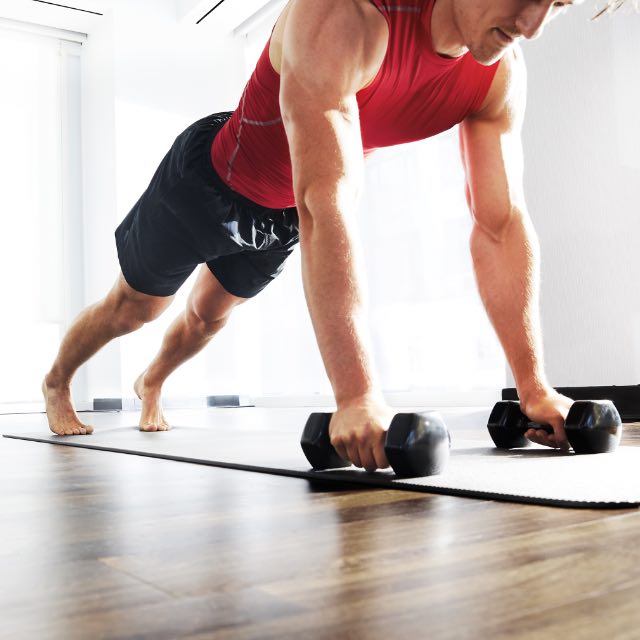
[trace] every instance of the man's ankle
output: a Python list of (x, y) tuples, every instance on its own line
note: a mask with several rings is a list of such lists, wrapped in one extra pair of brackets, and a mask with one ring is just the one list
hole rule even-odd
[(61, 390), (70, 390), (70, 380), (66, 379), (58, 374), (53, 370), (52, 370), (46, 374), (44, 380), (45, 384), (48, 389), (60, 391)]

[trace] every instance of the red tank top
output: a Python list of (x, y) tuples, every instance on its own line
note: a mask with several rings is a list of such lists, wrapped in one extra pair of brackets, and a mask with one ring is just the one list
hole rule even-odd
[[(383, 63), (374, 81), (367, 87), (357, 93), (363, 146), (366, 155), (376, 149), (431, 137), (452, 127), (480, 108), (487, 94), (499, 63), (486, 67), (474, 60), (470, 53), (457, 58), (445, 58), (434, 52), (431, 35), (431, 17), (436, 0), (370, 0), (385, 17), (389, 25), (389, 43)], [(295, 206), (289, 148), (279, 108), (280, 78), (270, 63), (268, 42), (233, 115), (215, 138), (211, 151), (212, 161), (216, 171), (229, 187), (258, 204), (271, 208), (285, 208)]]

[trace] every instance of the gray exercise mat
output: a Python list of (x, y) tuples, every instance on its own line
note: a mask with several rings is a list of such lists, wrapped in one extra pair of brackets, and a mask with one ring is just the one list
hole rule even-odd
[(568, 507), (601, 508), (637, 507), (640, 503), (640, 448), (621, 446), (615, 453), (580, 456), (539, 447), (508, 451), (495, 450), (485, 428), (488, 412), (443, 413), (452, 435), (451, 457), (444, 473), (438, 476), (397, 479), (390, 470), (369, 474), (355, 468), (318, 472), (311, 470), (298, 444), (308, 410), (246, 409), (210, 409), (191, 414), (192, 427), (177, 422), (170, 432), (144, 433), (132, 426), (138, 420), (135, 413), (92, 414), (90, 421), (84, 413), (82, 418), (97, 425), (91, 436), (56, 436), (45, 431), (5, 434), (9, 438), (153, 457), (165, 459), (334, 482), (350, 483), (461, 496)]

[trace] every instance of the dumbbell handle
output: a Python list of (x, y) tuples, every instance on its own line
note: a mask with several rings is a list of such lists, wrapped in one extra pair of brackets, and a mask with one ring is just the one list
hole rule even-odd
[(531, 429), (540, 430), (544, 431), (549, 434), (553, 434), (554, 430), (552, 426), (548, 424), (544, 424), (530, 421), (523, 426), (519, 428), (523, 433)]
[[(444, 468), (449, 456), (450, 438), (449, 433), (440, 415), (434, 412), (400, 413), (395, 415), (386, 434), (384, 447), (386, 457), (397, 476), (421, 476), (439, 474)], [(316, 413), (310, 415), (302, 435), (301, 445), (306, 457), (315, 470), (347, 467), (352, 464), (340, 457), (330, 442), (329, 429), (332, 413)]]

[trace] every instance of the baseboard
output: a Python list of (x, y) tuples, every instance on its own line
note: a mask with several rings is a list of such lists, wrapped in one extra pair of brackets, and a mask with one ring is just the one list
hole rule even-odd
[[(640, 421), (640, 385), (633, 385), (629, 386), (602, 386), (580, 387), (555, 387), (556, 391), (575, 400), (611, 400), (618, 410), (623, 422), (627, 423)], [(502, 392), (502, 400), (519, 400), (516, 388), (504, 388)]]
[[(250, 399), (244, 396), (234, 395), (213, 395), (205, 398), (201, 397), (185, 398), (175, 397), (163, 398), (163, 408), (180, 409), (184, 409), (214, 407), (235, 407), (252, 406)], [(136, 411), (140, 410), (142, 406), (141, 401), (137, 398), (94, 398), (92, 406), (92, 411)]]

